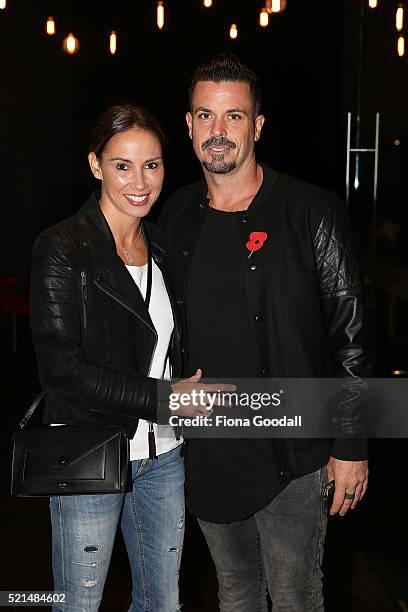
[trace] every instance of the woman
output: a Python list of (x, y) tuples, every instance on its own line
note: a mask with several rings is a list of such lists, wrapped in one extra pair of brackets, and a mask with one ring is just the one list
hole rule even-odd
[[(131, 566), (133, 585), (132, 611), (168, 612), (179, 610), (178, 576), (184, 531), (183, 459), (180, 455), (180, 441), (169, 426), (157, 425), (158, 399), (170, 394), (170, 362), (173, 376), (179, 373), (179, 334), (172, 299), (167, 290), (165, 260), (160, 229), (144, 220), (160, 193), (163, 180), (163, 134), (155, 119), (143, 109), (129, 105), (110, 107), (100, 118), (93, 133), (89, 161), (93, 175), (101, 182), (100, 198), (95, 192), (76, 214), (42, 233), (34, 246), (32, 272), (32, 328), (41, 381), (47, 394), (45, 421), (54, 424), (122, 424), (130, 439), (132, 490), (127, 493), (52, 497), (50, 501), (53, 544), (54, 591), (66, 593), (66, 610), (97, 610), (101, 600), (117, 526), (120, 521)], [(198, 371), (195, 376), (171, 386), (177, 394), (211, 387), (197, 384), (202, 372)], [(180, 414), (196, 415), (205, 414), (205, 406), (189, 405)]]

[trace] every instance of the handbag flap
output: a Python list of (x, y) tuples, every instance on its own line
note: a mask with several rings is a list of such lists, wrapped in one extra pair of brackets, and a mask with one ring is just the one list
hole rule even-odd
[(83, 427), (68, 425), (59, 425), (57, 426), (45, 426), (33, 428), (25, 428), (14, 433), (14, 442), (17, 447), (21, 445), (37, 464), (44, 464), (51, 468), (69, 468), (104, 446), (121, 436), (121, 430), (117, 427)]

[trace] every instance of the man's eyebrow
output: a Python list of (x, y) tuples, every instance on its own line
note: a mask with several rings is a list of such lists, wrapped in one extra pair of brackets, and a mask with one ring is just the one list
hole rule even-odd
[[(238, 112), (246, 115), (248, 114), (246, 110), (241, 108), (231, 108), (233, 109), (228, 109), (224, 112), (229, 113), (238, 113)], [(209, 113), (213, 112), (212, 110), (204, 107), (197, 107), (194, 111), (195, 113), (200, 112), (205, 112)]]
[(212, 112), (211, 109), (209, 109), (205, 107), (197, 107), (194, 111), (195, 113), (200, 111), (203, 112), (211, 113)]
[(229, 109), (225, 112), (230, 113), (238, 113), (247, 114), (247, 111), (245, 109), (237, 108), (232, 108), (234, 109)]

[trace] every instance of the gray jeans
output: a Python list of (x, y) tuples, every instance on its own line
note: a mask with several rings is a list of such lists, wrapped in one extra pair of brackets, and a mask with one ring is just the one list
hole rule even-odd
[(322, 589), (322, 573), (321, 566), (327, 519), (327, 513), (323, 499), (323, 491), (327, 478), (325, 467), (318, 471), (293, 480), (271, 503), (248, 519), (225, 524), (216, 524), (198, 519), (216, 567), (219, 586), (220, 612), (267, 612), (267, 587), (273, 603), (273, 612), (320, 612), (324, 611)]

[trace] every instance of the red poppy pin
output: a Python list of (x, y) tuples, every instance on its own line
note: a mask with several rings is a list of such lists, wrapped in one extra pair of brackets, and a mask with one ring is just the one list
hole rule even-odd
[(254, 252), (260, 250), (263, 246), (263, 245), (267, 238), (267, 232), (251, 232), (249, 238), (251, 239), (246, 243), (246, 247), (250, 252), (248, 260)]

